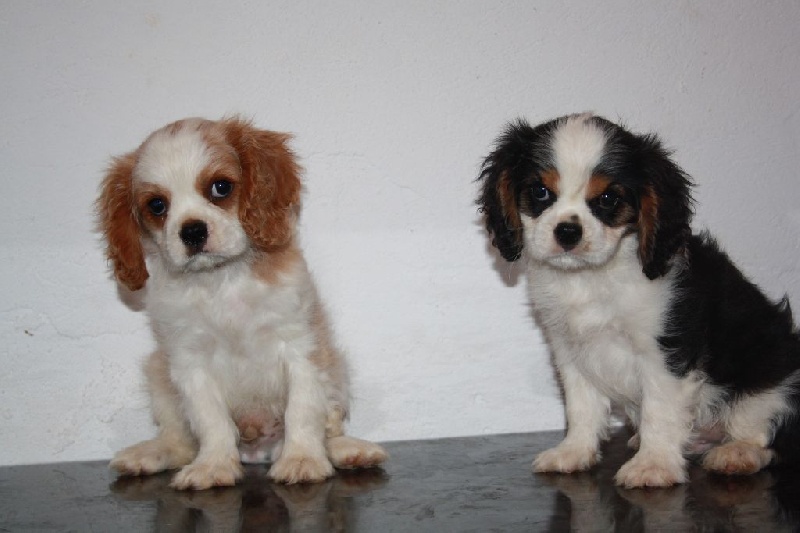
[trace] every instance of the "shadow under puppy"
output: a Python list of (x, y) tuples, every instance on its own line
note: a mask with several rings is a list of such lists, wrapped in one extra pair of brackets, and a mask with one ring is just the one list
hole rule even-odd
[(102, 186), (96, 209), (116, 278), (131, 291), (145, 288), (145, 302), (158, 348), (144, 366), (159, 436), (118, 452), (110, 465), (122, 474), (139, 475), (180, 468), (171, 483), (177, 489), (197, 489), (234, 484), (243, 474), (237, 443), (244, 446), (242, 458), (261, 459), (271, 455), (270, 477), (283, 483), (314, 482), (329, 478), (336, 468), (370, 467), (385, 461), (386, 454), (379, 445), (345, 436), (342, 428), (348, 412), (348, 377), (345, 359), (334, 345), (326, 316), (294, 234), (302, 190), (295, 156), (287, 146), (288, 135), (256, 129), (246, 121), (234, 118), (215, 121), (187, 118), (153, 132), (136, 151), (114, 159)]
[(728, 474), (752, 474), (774, 461), (796, 461), (800, 451), (800, 340), (786, 299), (774, 304), (746, 279), (707, 234), (693, 235), (690, 229), (692, 207), (690, 178), (673, 162), (655, 135), (636, 135), (598, 116), (583, 114), (566, 116), (532, 127), (522, 120), (509, 126), (483, 164), (480, 205), (495, 246), (508, 262), (524, 256), (533, 313), (548, 343), (563, 387), (568, 429), (562, 444), (537, 456), (532, 467), (539, 472), (570, 472), (588, 469), (599, 460), (599, 441), (606, 438), (611, 401), (622, 403), (638, 434), (630, 443), (639, 450), (616, 474), (616, 482), (627, 487), (666, 486), (686, 481), (684, 454), (716, 434), (716, 445), (706, 452), (701, 464), (707, 469)]

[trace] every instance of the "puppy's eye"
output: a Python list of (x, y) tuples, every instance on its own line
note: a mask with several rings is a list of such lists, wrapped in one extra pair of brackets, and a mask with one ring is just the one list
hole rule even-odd
[(620, 200), (620, 195), (612, 191), (606, 191), (599, 197), (598, 202), (599, 207), (605, 210), (609, 210), (616, 207)]
[(233, 185), (230, 181), (224, 180), (216, 180), (211, 186), (210, 194), (213, 199), (221, 199), (229, 196), (233, 189)]
[(532, 194), (535, 200), (542, 202), (546, 202), (550, 200), (552, 195), (550, 191), (545, 187), (541, 184), (538, 183), (533, 185), (532, 190)]
[(158, 197), (154, 197), (147, 202), (147, 207), (152, 214), (156, 216), (162, 216), (167, 213), (168, 206), (166, 201), (162, 198)]

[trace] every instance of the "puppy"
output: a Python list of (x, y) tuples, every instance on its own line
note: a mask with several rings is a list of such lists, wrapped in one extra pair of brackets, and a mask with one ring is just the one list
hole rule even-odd
[[(258, 129), (238, 118), (213, 121), (192, 118), (172, 123), (151, 134), (138, 149), (114, 160), (105, 178), (97, 205), (99, 223), (107, 243), (107, 253), (118, 281), (132, 291), (145, 288), (145, 302), (158, 348), (144, 366), (159, 436), (118, 452), (110, 465), (122, 474), (139, 475), (180, 468), (171, 483), (176, 489), (201, 489), (234, 484), (243, 474), (237, 443), (243, 444), (246, 459), (273, 458), (269, 476), (280, 483), (315, 482), (329, 478), (336, 468), (370, 467), (383, 462), (387, 455), (379, 445), (344, 436), (343, 424), (348, 412), (348, 380), (344, 357), (333, 344), (330, 329), (294, 234), (301, 193), (298, 164), (287, 145), (288, 135)], [(276, 443), (273, 450), (258, 449)]]
[(600, 117), (584, 114), (561, 117), (533, 128), (522, 120), (509, 126), (483, 164), (479, 203), (494, 244), (508, 262), (525, 257), (529, 292), (534, 315), (549, 345), (564, 392), (568, 430), (562, 443), (538, 455), (532, 465), (536, 472), (571, 472), (589, 469), (599, 460), (599, 442), (606, 438), (611, 402), (621, 403), (638, 432), (631, 444), (639, 450), (616, 474), (616, 482), (626, 487), (667, 486), (686, 481), (684, 454), (715, 434), (722, 438), (701, 460), (706, 469), (727, 474), (752, 474), (774, 461), (796, 461), (800, 444), (800, 340), (786, 299), (774, 304), (747, 280), (707, 234), (693, 235), (689, 227), (692, 214), (691, 179), (673, 162), (655, 135), (636, 135)]

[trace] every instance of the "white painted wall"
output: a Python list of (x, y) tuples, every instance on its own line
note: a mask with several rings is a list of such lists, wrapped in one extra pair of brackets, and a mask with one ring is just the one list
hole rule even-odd
[(370, 439), (391, 440), (563, 428), (562, 408), (546, 350), (528, 315), (521, 279), (490, 251), (473, 202), (479, 165), (505, 122), (521, 115), (535, 122), (573, 111), (591, 110), (626, 121), (634, 130), (658, 130), (699, 184), (697, 227), (709, 225), (736, 259), (773, 297), (788, 291), (800, 307), (800, 103), (800, 3), (793, 0), (770, 2), (679, 1), (489, 2), (365, 1), (360, 3), (287, 1), (53, 2), (0, 2), (0, 180), (4, 201), (0, 216), (0, 464), (98, 459), (153, 433), (138, 364), (153, 345), (144, 316), (121, 303), (92, 228), (92, 203), (108, 157), (134, 148), (153, 129), (184, 116), (218, 117), (235, 111), (253, 117), (260, 126), (293, 132), (306, 169), (307, 189), (302, 224), (303, 244), (354, 370), (355, 404), (351, 432)]

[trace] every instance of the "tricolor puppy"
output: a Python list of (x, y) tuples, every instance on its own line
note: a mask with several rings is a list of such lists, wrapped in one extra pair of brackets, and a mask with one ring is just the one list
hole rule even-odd
[(294, 234), (301, 190), (298, 164), (287, 145), (288, 135), (258, 129), (236, 118), (217, 121), (190, 119), (178, 121), (151, 134), (137, 150), (114, 160), (103, 183), (97, 206), (101, 229), (107, 241), (107, 252), (117, 279), (130, 290), (146, 289), (145, 300), (158, 348), (144, 366), (159, 436), (118, 452), (110, 465), (123, 474), (138, 475), (180, 468), (171, 483), (177, 489), (197, 489), (234, 484), (243, 474), (237, 445), (241, 445), (244, 459), (273, 459), (269, 475), (280, 483), (311, 482), (327, 479), (338, 468), (368, 467), (381, 463), (387, 455), (379, 445), (344, 436), (342, 427), (348, 411), (348, 377), (344, 358), (334, 345), (325, 314)]
[(698, 451), (701, 443), (716, 440), (701, 461), (705, 469), (730, 474), (754, 473), (772, 462), (795, 460), (800, 453), (800, 340), (786, 299), (774, 304), (747, 280), (709, 236), (691, 234), (690, 178), (673, 162), (655, 135), (636, 135), (600, 117), (585, 114), (562, 117), (532, 128), (522, 120), (509, 126), (485, 161), (481, 178), (483, 187), (479, 202), (494, 244), (508, 262), (524, 257), (532, 310), (550, 348), (563, 387), (568, 429), (563, 443), (538, 455), (532, 466), (537, 472), (572, 472), (591, 468), (599, 459), (599, 442), (606, 437), (611, 402), (621, 403), (639, 433), (631, 442), (639, 451), (617, 471), (616, 482), (626, 487), (665, 486), (686, 481), (684, 453)]

